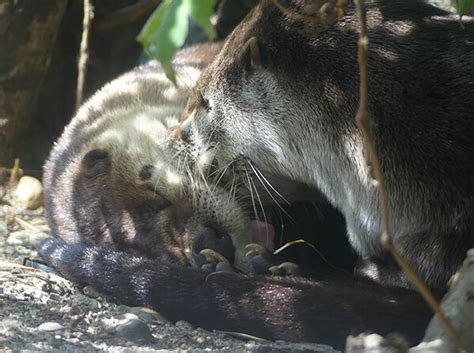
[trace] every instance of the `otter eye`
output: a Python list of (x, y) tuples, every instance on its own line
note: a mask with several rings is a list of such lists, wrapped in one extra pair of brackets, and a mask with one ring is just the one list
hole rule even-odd
[(206, 110), (208, 113), (211, 109), (209, 102), (207, 99), (203, 98), (203, 102), (202, 105), (205, 110), (206, 108)]

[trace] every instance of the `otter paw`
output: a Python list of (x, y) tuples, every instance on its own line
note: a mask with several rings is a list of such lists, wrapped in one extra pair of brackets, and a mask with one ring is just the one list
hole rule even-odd
[(274, 259), (273, 254), (264, 247), (258, 244), (251, 243), (253, 244), (248, 244), (245, 248), (247, 251), (246, 255), (249, 260), (250, 264), (250, 273), (262, 275), (267, 275), (271, 274), (270, 269), (275, 263)]
[(230, 263), (227, 258), (222, 255), (216, 251), (211, 249), (204, 249), (199, 252), (201, 261), (199, 261), (198, 265), (203, 271), (208, 272), (235, 272), (234, 267)]
[(269, 270), (272, 274), (272, 275), (279, 276), (301, 276), (301, 270), (300, 266), (294, 263), (290, 262), (284, 262), (279, 265), (270, 267)]

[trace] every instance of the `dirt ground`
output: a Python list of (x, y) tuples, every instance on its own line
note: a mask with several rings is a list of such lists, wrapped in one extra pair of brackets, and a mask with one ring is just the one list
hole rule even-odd
[(27, 211), (18, 205), (7, 187), (0, 185), (0, 351), (33, 351), (66, 352), (70, 351), (87, 352), (103, 351), (118, 352), (202, 351), (223, 352), (316, 352), (331, 353), (336, 351), (330, 347), (313, 344), (294, 344), (281, 341), (271, 342), (265, 340), (249, 339), (234, 333), (212, 332), (197, 328), (186, 322), (171, 323), (154, 311), (144, 308), (132, 308), (109, 302), (87, 287), (82, 291), (69, 281), (57, 275), (21, 265), (25, 258), (38, 259), (35, 247), (39, 242), (50, 234), (42, 208), (32, 211)]

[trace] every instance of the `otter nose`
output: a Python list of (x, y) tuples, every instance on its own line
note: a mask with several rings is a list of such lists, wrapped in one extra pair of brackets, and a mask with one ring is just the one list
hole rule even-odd
[(198, 266), (202, 266), (202, 255), (199, 254), (201, 250), (210, 249), (215, 251), (226, 257), (229, 262), (232, 263), (234, 262), (234, 252), (235, 250), (230, 236), (227, 234), (210, 227), (206, 227), (194, 235), (192, 245), (193, 255)]
[(179, 125), (171, 128), (169, 132), (172, 139), (177, 142), (180, 143), (185, 144), (189, 144), (190, 142), (189, 137), (189, 133), (185, 127), (184, 128), (181, 124)]

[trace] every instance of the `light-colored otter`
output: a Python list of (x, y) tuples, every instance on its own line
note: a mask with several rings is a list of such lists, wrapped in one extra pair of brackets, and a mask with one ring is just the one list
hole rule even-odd
[(212, 188), (199, 178), (192, 183), (169, 164), (176, 156), (166, 150), (169, 129), (177, 124), (191, 90), (204, 67), (220, 48), (220, 44), (205, 44), (181, 51), (174, 60), (178, 86), (173, 86), (157, 63), (148, 64), (123, 75), (105, 86), (81, 107), (56, 144), (44, 169), (44, 179), (47, 214), (53, 233), (71, 243), (83, 242), (91, 244), (133, 249), (150, 256), (168, 256), (173, 262), (196, 265), (196, 255), (202, 250), (209, 247), (227, 258), (243, 271), (249, 270), (244, 246), (250, 242), (249, 222), (244, 212), (228, 194), (219, 188)]

